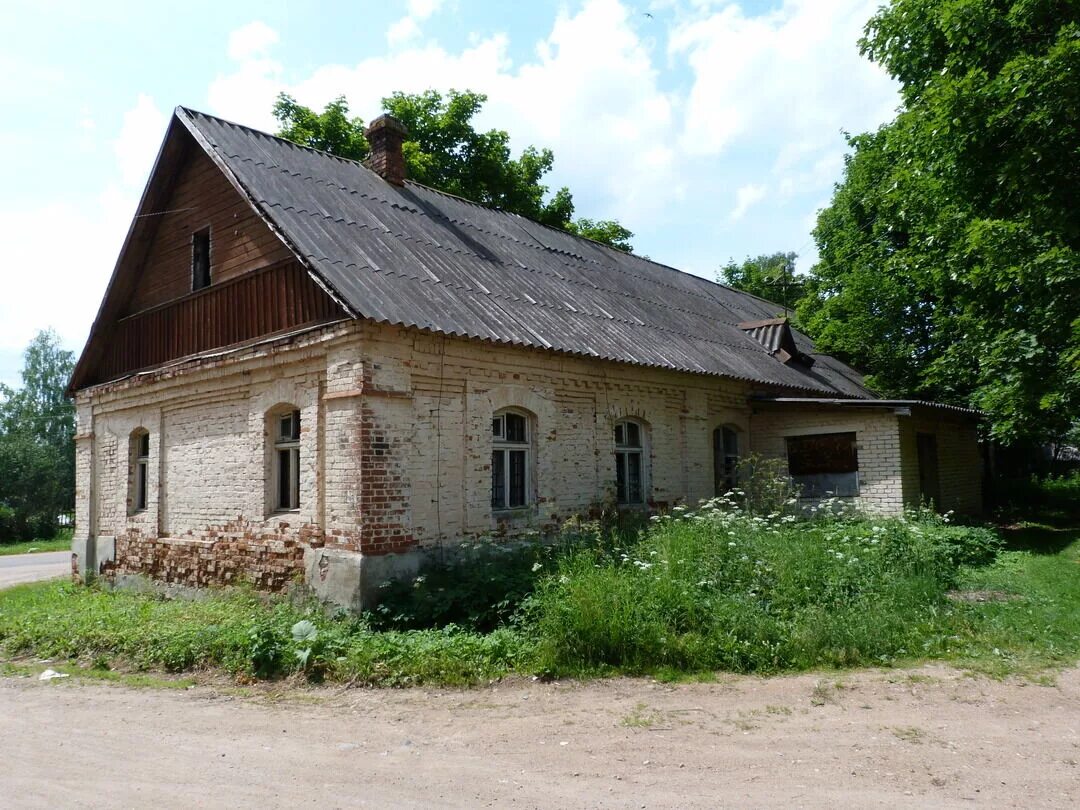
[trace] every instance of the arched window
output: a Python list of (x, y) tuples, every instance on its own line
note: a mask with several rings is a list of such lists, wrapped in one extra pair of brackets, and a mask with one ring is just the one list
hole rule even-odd
[(491, 504), (493, 510), (504, 510), (527, 506), (531, 501), (532, 483), (531, 479), (532, 459), (530, 417), (522, 411), (507, 409), (494, 413), (492, 421), (492, 460), (491, 464), (492, 482)]
[(646, 488), (645, 477), (644, 428), (639, 422), (632, 420), (623, 420), (616, 423), (614, 427), (615, 458), (616, 464), (616, 489), (617, 503), (625, 505), (640, 505), (645, 503)]
[(715, 495), (719, 496), (734, 489), (737, 484), (738, 465), (740, 457), (739, 436), (737, 429), (729, 424), (714, 429), (713, 433), (714, 479)]
[(144, 511), (148, 508), (148, 483), (150, 444), (150, 435), (145, 429), (139, 428), (132, 432), (129, 442), (130, 471), (129, 478), (129, 510), (132, 515)]
[(273, 438), (272, 473), (273, 511), (294, 511), (300, 508), (300, 442), (301, 420), (299, 410), (290, 407), (277, 410), (271, 415), (270, 424)]

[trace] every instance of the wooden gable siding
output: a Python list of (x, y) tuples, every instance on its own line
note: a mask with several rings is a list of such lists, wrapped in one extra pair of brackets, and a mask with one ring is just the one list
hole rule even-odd
[(310, 325), (336, 320), (345, 316), (338, 304), (313, 282), (297, 261), (289, 260), (264, 269), (247, 273), (169, 303), (119, 320), (113, 327), (109, 342), (96, 371), (94, 382), (104, 382), (134, 371), (156, 367), (173, 360)]
[(192, 294), (192, 235), (203, 228), (210, 227), (211, 286), (226, 283), (242, 275), (291, 258), (291, 252), (257, 215), (208, 156), (200, 150), (191, 150), (188, 158), (179, 169), (172, 192), (157, 218), (154, 235), (142, 262), (138, 278), (122, 314), (128, 316)]

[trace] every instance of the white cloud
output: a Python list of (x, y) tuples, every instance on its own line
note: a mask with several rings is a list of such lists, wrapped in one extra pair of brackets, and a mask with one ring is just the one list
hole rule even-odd
[(427, 19), (440, 9), (443, 4), (443, 0), (409, 0), (407, 7), (409, 15), (419, 20)]
[(418, 23), (412, 16), (406, 16), (393, 23), (388, 29), (386, 35), (387, 42), (390, 47), (397, 47), (402, 45), (419, 37), (421, 33)]
[(768, 190), (766, 186), (759, 184), (748, 184), (739, 188), (736, 192), (736, 205), (729, 215), (729, 220), (733, 222), (740, 220), (745, 216), (749, 209), (764, 199), (767, 195)]
[(672, 32), (668, 50), (675, 56), (686, 59), (695, 77), (688, 99), (684, 148), (696, 154), (718, 154), (738, 138), (766, 134), (782, 139), (790, 149), (814, 151), (838, 138), (841, 127), (857, 131), (875, 125), (888, 118), (897, 101), (895, 86), (885, 73), (858, 53), (857, 41), (865, 23), (879, 4), (879, 0), (785, 0), (780, 8), (761, 16), (746, 16), (740, 6), (731, 3), (716, 11), (680, 21)]
[(24, 272), (5, 273), (5, 293), (0, 302), (0, 351), (22, 350), (40, 328), (54, 327), (68, 347), (81, 347), (102, 296), (135, 206), (135, 197), (111, 190), (99, 196), (70, 197), (33, 209), (5, 205), (0, 207), (0, 237), (8, 247), (5, 261)]
[(229, 35), (227, 52), (230, 59), (234, 61), (242, 61), (265, 56), (269, 49), (279, 41), (279, 35), (274, 29), (261, 21), (254, 21), (235, 30)]
[(80, 348), (85, 340), (121, 246), (164, 133), (167, 119), (150, 96), (140, 93), (133, 107), (123, 115), (120, 130), (112, 144), (115, 161), (113, 179), (97, 194), (66, 193), (41, 206), (29, 208), (9, 202), (0, 202), (0, 239), (8, 246), (6, 262), (25, 271), (5, 274), (5, 295), (0, 298), (0, 353), (22, 350), (40, 328), (56, 328), (66, 346)]
[(123, 115), (121, 128), (118, 136), (113, 143), (113, 147), (123, 184), (130, 187), (141, 187), (145, 184), (165, 131), (167, 120), (166, 116), (157, 106), (152, 98), (145, 94), (140, 94), (134, 107)]
[[(265, 55), (238, 63), (234, 72), (213, 81), (208, 98), (213, 111), (256, 127), (274, 128), (269, 111), (277, 91), (284, 89), (306, 105), (320, 108), (338, 95), (345, 95), (353, 112), (368, 120), (379, 113), (381, 98), (394, 91), (419, 92), (428, 89), (470, 89), (486, 93), (490, 99), (476, 124), (482, 127), (497, 127), (512, 132), (515, 150), (530, 144), (551, 148), (556, 156), (555, 172), (548, 179), (550, 186), (570, 185), (575, 192), (579, 215), (627, 219), (629, 226), (659, 212), (680, 196), (685, 186), (674, 147), (678, 125), (675, 100), (660, 88), (649, 45), (635, 32), (633, 13), (616, 0), (588, 0), (576, 14), (560, 11), (548, 35), (537, 41), (533, 57), (515, 65), (509, 57), (509, 40), (500, 33), (477, 39), (455, 53), (434, 43), (414, 41), (386, 55), (368, 57), (353, 65), (329, 64), (285, 87), (280, 64)], [(435, 13), (439, 3), (416, 4), (416, 15)]]
[(409, 0), (407, 7), (407, 14), (392, 24), (386, 32), (387, 43), (392, 48), (396, 48), (418, 39), (421, 35), (420, 23), (426, 20), (439, 10), (442, 5), (443, 0)]

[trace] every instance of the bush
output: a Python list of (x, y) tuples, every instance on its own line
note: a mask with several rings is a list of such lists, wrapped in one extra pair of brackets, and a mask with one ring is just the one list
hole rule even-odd
[(464, 545), (454, 550), (452, 558), (446, 562), (432, 562), (424, 566), (414, 579), (390, 580), (382, 586), (378, 606), (371, 617), (376, 628), (402, 630), (460, 625), (481, 632), (489, 632), (507, 621), (533, 589), (544, 559), (549, 556), (538, 543), (515, 547), (481, 542)]
[(996, 498), (1000, 518), (1007, 520), (1033, 519), (1054, 522), (1069, 522), (1080, 518), (1080, 471), (1074, 471), (1068, 475), (1040, 477), (1034, 475), (1025, 479), (998, 481), (995, 485)]
[(558, 557), (571, 549), (586, 548), (598, 549), (635, 543), (647, 524), (640, 512), (620, 514), (609, 512), (596, 520), (570, 519), (564, 524), (557, 541), (549, 543), (535, 541), (510, 545), (484, 540), (447, 550), (447, 559), (429, 561), (415, 578), (389, 581), (382, 586), (379, 604), (371, 616), (372, 626), (378, 629), (408, 630), (459, 626), (478, 632), (489, 632), (510, 622), (544, 573), (552, 569)]
[(29, 512), (0, 505), (0, 544), (17, 542), (23, 540), (48, 539), (54, 537), (59, 529), (56, 517), (40, 512)]
[(733, 510), (719, 499), (696, 511), (678, 510), (670, 517), (657, 519), (648, 537), (634, 549), (576, 552), (562, 559), (558, 572), (543, 581), (525, 610), (537, 633), (541, 665), (552, 672), (567, 673), (613, 669), (643, 673), (657, 669), (759, 671), (877, 663), (924, 651), (957, 573), (956, 560), (985, 557), (993, 544), (981, 530), (952, 528), (940, 520), (834, 517), (799, 523), (794, 516), (770, 518)]

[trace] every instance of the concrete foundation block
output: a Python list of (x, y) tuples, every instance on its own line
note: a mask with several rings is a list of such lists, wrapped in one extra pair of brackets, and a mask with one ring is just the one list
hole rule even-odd
[(105, 564), (114, 562), (116, 557), (115, 549), (116, 545), (114, 536), (100, 536), (95, 539), (95, 563), (97, 572), (100, 573), (102, 568)]
[(72, 542), (72, 553), (75, 558), (75, 571), (78, 577), (85, 582), (88, 576), (94, 573), (91, 569), (93, 565), (92, 560), (88, 558), (87, 552), (88, 540), (85, 538), (74, 538)]
[(371, 609), (377, 604), (380, 586), (389, 579), (413, 576), (419, 569), (424, 557), (419, 553), (376, 555), (366, 555), (356, 552), (322, 548), (309, 548), (304, 553), (305, 582), (317, 598), (326, 605), (358, 612)]

